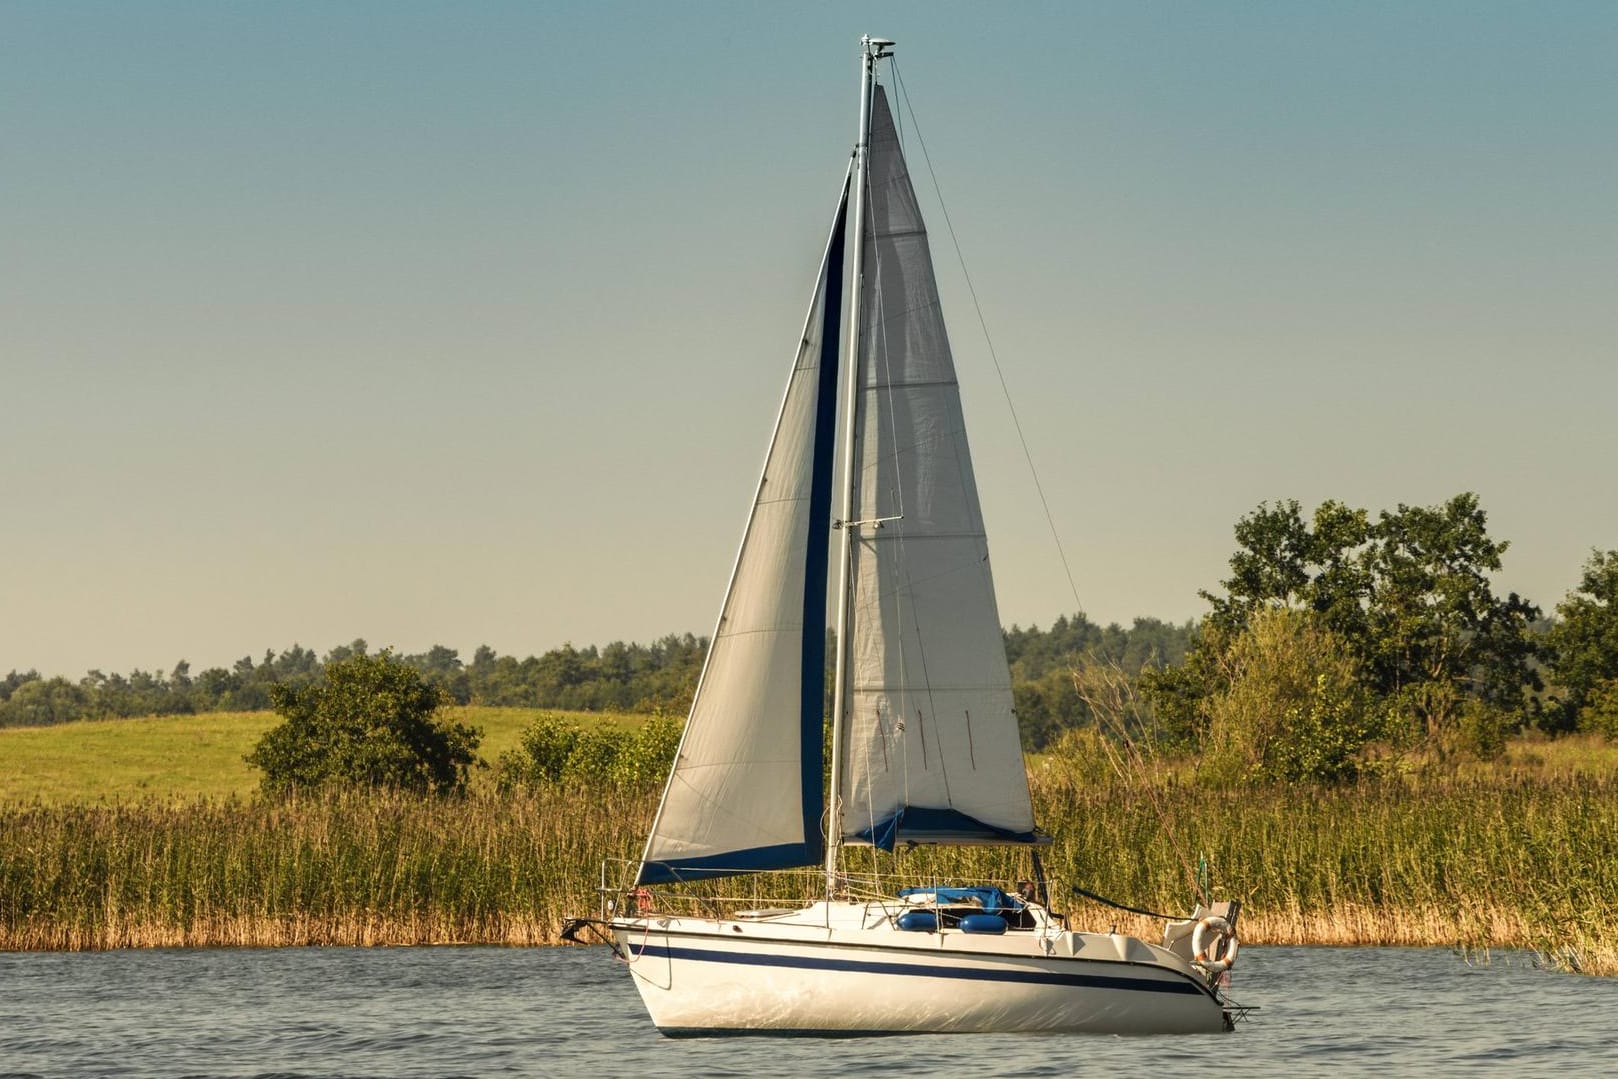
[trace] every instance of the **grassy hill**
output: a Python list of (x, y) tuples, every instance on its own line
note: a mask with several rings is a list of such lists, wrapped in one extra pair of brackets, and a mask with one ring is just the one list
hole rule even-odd
[[(0, 803), (42, 803), (46, 805), (131, 802), (149, 798), (178, 801), (248, 795), (256, 791), (260, 775), (242, 759), (280, 718), (268, 711), (86, 721), (47, 727), (0, 729)], [(478, 754), (492, 766), (502, 753), (518, 746), (522, 731), (541, 714), (561, 715), (582, 725), (639, 726), (647, 717), (614, 713), (572, 713), (553, 709), (458, 707), (444, 710), (444, 718), (482, 728), (484, 735)], [(492, 772), (480, 769), (473, 777), (474, 787), (488, 784)]]

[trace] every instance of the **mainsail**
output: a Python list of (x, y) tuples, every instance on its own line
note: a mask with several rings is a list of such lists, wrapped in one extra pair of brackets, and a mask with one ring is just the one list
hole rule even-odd
[(682, 740), (636, 879), (641, 885), (816, 864), (823, 853), (823, 711), (828, 554), (847, 188), (846, 179), (805, 327), (729, 587)]
[(1027, 842), (1036, 839), (977, 490), (968, 448), (957, 379), (937, 293), (928, 240), (884, 92), (877, 86), (871, 112), (861, 323), (855, 472), (857, 521), (852, 556), (851, 696), (842, 740), (838, 828), (843, 839), (891, 849), (896, 843)]

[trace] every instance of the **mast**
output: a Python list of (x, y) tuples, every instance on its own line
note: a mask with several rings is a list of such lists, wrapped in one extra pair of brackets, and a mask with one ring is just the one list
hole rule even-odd
[(826, 895), (829, 900), (835, 891), (841, 840), (841, 787), (843, 780), (842, 748), (848, 723), (850, 634), (851, 576), (855, 523), (855, 454), (857, 439), (857, 407), (863, 375), (860, 363), (861, 300), (865, 229), (865, 197), (867, 186), (872, 88), (876, 61), (891, 55), (892, 41), (866, 35), (861, 38), (861, 75), (858, 132), (853, 164), (852, 228), (848, 239), (852, 252), (848, 304), (847, 360), (843, 365), (845, 384), (842, 458), (844, 465), (840, 515), (836, 525), (841, 531), (839, 551), (836, 623), (836, 652), (832, 720), (830, 787), (826, 849)]

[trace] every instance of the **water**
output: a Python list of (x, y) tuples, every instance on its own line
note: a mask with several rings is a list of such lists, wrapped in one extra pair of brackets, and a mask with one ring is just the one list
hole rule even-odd
[(1618, 1074), (1618, 979), (1594, 979), (1537, 970), (1522, 956), (1508, 954), (1479, 967), (1444, 949), (1322, 949), (1249, 947), (1241, 954), (1233, 995), (1261, 1009), (1233, 1035), (1157, 1038), (1044, 1035), (929, 1035), (868, 1039), (664, 1039), (649, 1025), (627, 973), (602, 949), (449, 948), (156, 951), (74, 954), (0, 953), (0, 1076), (240, 1077), (657, 1076), (743, 1077), (956, 1076), (1134, 1076), (1146, 1074), (1451, 1076), (1472, 1074), (1590, 1076)]

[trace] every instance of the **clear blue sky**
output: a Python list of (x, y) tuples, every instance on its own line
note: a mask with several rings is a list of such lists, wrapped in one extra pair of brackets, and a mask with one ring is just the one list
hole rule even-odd
[[(207, 667), (298, 642), (321, 651), (358, 636), (413, 652), (435, 643), (513, 653), (711, 629), (854, 131), (858, 36), (890, 37), (1086, 608), (1096, 621), (1197, 617), (1232, 551), (1232, 524), (1262, 500), (1334, 498), (1375, 511), (1475, 490), (1509, 553), (1498, 583), (1550, 608), (1574, 585), (1589, 549), (1618, 547), (1618, 212), (1618, 4), (1426, 3), (720, 4), (9, 3), (0, 17), (0, 671)], [(1074, 608), (936, 207), (930, 213), (1007, 622), (1044, 624)]]

